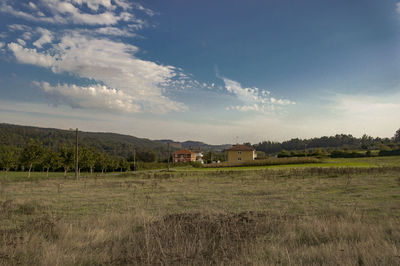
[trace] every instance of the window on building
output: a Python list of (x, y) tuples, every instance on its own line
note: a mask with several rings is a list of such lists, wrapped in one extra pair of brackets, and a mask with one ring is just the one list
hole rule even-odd
[(238, 161), (241, 161), (243, 159), (240, 157), (238, 157)]
[(242, 152), (240, 151), (238, 151), (239, 156)]

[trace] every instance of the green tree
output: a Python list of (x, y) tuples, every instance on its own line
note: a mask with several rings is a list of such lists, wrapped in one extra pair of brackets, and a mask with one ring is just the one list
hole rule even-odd
[(130, 170), (129, 169), (130, 164), (129, 163), (125, 158), (120, 158), (118, 161), (118, 168), (119, 168), (121, 172), (126, 171)]
[(0, 164), (5, 170), (6, 174), (6, 178), (7, 178), (7, 174), (10, 169), (11, 168), (15, 167), (17, 163), (17, 155), (16, 150), (11, 147), (2, 147), (0, 150)]
[(100, 152), (96, 155), (97, 159), (97, 163), (96, 163), (101, 169), (102, 174), (104, 174), (104, 173), (109, 165), (110, 165), (111, 158), (105, 153), (100, 153)]
[(21, 164), (29, 168), (28, 173), (28, 178), (30, 178), (32, 167), (41, 162), (42, 154), (43, 156), (43, 151), (42, 142), (31, 139), (30, 139), (28, 143), (25, 146), (22, 152), (21, 151), (20, 160)]
[(60, 167), (62, 162), (60, 156), (60, 154), (51, 150), (47, 148), (45, 150), (44, 148), (42, 159), (42, 165), (46, 171), (46, 177), (48, 177), (50, 168), (54, 170)]
[(93, 174), (94, 166), (95, 168), (97, 154), (99, 154), (99, 152), (93, 148), (88, 147), (85, 145), (79, 149), (80, 157), (80, 164), (82, 167), (80, 168), (86, 168), (90, 169), (90, 173)]
[(393, 141), (396, 142), (400, 142), (400, 129), (398, 129), (395, 133), (394, 138), (393, 136)]
[(61, 166), (63, 167), (64, 171), (64, 178), (66, 178), (67, 173), (71, 167), (72, 168), (74, 165), (74, 161), (75, 157), (74, 154), (74, 150), (72, 147), (63, 145), (60, 150), (60, 156)]
[(153, 151), (151, 150), (147, 150), (149, 151), (144, 151), (138, 152), (136, 156), (138, 161), (147, 162), (155, 162), (157, 159), (157, 154)]
[(261, 151), (257, 151), (257, 159), (266, 159), (267, 158), (265, 152)]

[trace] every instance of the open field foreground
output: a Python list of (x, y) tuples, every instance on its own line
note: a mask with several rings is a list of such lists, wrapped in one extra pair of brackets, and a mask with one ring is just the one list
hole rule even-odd
[(78, 265), (121, 264), (148, 265), (152, 264), (227, 265), (237, 264), (300, 265), (400, 265), (400, 169), (392, 167), (375, 168), (299, 168), (274, 170), (194, 172), (145, 172), (111, 177), (74, 180), (55, 179), (17, 182), (2, 180), (0, 190), (0, 264)]

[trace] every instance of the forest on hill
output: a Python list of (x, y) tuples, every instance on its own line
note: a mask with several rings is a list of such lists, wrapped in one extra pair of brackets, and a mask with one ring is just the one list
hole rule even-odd
[[(79, 144), (90, 147), (114, 157), (120, 157), (128, 159), (132, 157), (134, 152), (138, 155), (142, 154), (144, 158), (149, 156), (149, 160), (162, 161), (167, 159), (168, 155), (168, 147), (167, 143), (171, 143), (170, 148), (171, 152), (180, 149), (199, 149), (205, 153), (222, 153), (231, 146), (230, 144), (216, 145), (211, 145), (197, 141), (191, 141), (179, 142), (171, 140), (153, 140), (115, 133), (87, 132), (79, 131)], [(249, 142), (244, 144), (252, 146), (258, 151), (263, 152), (267, 155), (277, 154), (283, 151), (307, 151), (319, 149), (330, 152), (338, 149), (349, 150), (394, 150), (399, 149), (400, 137), (400, 128), (392, 138), (383, 138), (364, 135), (360, 138), (344, 134), (338, 134), (334, 136), (326, 136), (307, 139), (303, 139), (295, 138), (284, 142), (265, 141), (252, 145)], [(0, 123), (0, 146), (11, 146), (21, 150), (31, 139), (40, 141), (45, 147), (51, 150), (58, 151), (62, 145), (70, 146), (75, 143), (75, 131), (50, 128), (43, 128)]]
[(400, 128), (395, 134), (393, 138), (386, 138), (374, 137), (366, 135), (365, 134), (360, 138), (345, 134), (338, 134), (334, 136), (326, 136), (308, 139), (302, 139), (296, 138), (286, 141), (281, 142), (265, 141), (252, 145), (257, 151), (261, 151), (267, 154), (273, 154), (278, 153), (284, 150), (289, 151), (301, 151), (313, 149), (322, 149), (330, 151), (335, 149), (354, 150), (389, 150), (398, 148), (400, 141)]
[[(154, 141), (148, 139), (113, 133), (85, 132), (79, 130), (79, 143), (96, 149), (101, 152), (106, 153), (111, 156), (117, 156), (125, 158), (129, 158), (133, 155), (135, 148), (137, 153), (151, 151), (155, 152), (159, 158), (167, 158), (168, 154), (168, 149), (167, 144)], [(44, 128), (6, 124), (0, 124), (0, 145), (13, 146), (17, 148), (23, 148), (27, 142), (31, 139), (37, 140), (44, 144), (43, 146), (56, 151), (62, 146), (65, 145), (69, 146), (75, 144), (75, 130), (65, 130), (50, 128)], [(174, 150), (173, 146), (170, 150)]]

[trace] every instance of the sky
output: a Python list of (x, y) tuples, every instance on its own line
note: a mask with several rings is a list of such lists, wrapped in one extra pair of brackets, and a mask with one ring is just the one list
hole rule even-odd
[(153, 139), (196, 140), (212, 144), (273, 141), (344, 134), (392, 137), (400, 125), (400, 0), (306, 0), (300, 1), (278, 0), (222, 0), (218, 1), (168, 0), (129, 1), (125, 0), (0, 0), (0, 122), (62, 129), (77, 128), (84, 131), (114, 132)]

